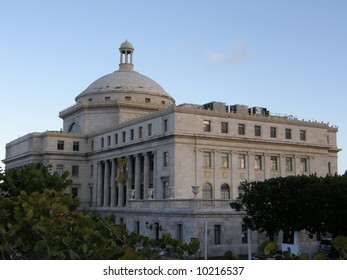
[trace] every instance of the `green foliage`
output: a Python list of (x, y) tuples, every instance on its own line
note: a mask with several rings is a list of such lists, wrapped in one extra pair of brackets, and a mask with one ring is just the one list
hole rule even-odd
[(327, 176), (324, 178), (312, 175), (310, 176), (291, 176), (283, 178), (274, 178), (263, 181), (249, 182), (243, 182), (244, 192), (230, 205), (237, 211), (243, 211), (247, 214), (244, 218), (244, 222), (250, 229), (262, 232), (266, 232), (271, 239), (273, 235), (281, 231), (288, 234), (295, 231), (306, 230), (312, 233), (326, 231), (334, 233), (334, 236), (347, 231), (347, 194), (347, 176)]
[(229, 251), (225, 252), (225, 253), (223, 257), (224, 260), (239, 260), (239, 257), (230, 251)]
[(69, 174), (65, 171), (63, 175), (60, 175), (52, 172), (52, 166), (49, 164), (39, 168), (33, 164), (29, 164), (24, 167), (14, 169), (6, 170), (6, 173), (0, 172), (0, 193), (3, 192), (9, 195), (14, 196), (18, 195), (22, 191), (26, 191), (27, 193), (38, 192), (43, 192), (46, 188), (58, 190), (62, 190), (66, 189), (70, 184), (71, 186), (72, 181), (67, 179)]
[(141, 237), (140, 243), (142, 248), (138, 252), (139, 258), (144, 259), (183, 259), (186, 254), (191, 255), (189, 256), (196, 254), (197, 250), (199, 249), (200, 243), (197, 239), (193, 240), (188, 244), (184, 243), (179, 240), (173, 239), (170, 233), (164, 233), (161, 238), (157, 240), (153, 239), (150, 239), (146, 237)]
[(308, 257), (304, 255), (297, 255), (291, 254), (288, 252), (282, 252), (283, 259), (286, 260), (308, 260)]
[(269, 241), (265, 246), (264, 249), (264, 253), (266, 256), (272, 254), (276, 253), (277, 250), (278, 252), (278, 247), (277, 243), (273, 241)]
[(332, 242), (333, 247), (338, 251), (340, 255), (340, 259), (347, 259), (347, 237), (345, 236), (339, 236), (335, 238), (334, 238)]
[(264, 241), (259, 247), (260, 252), (266, 256), (267, 257), (272, 257), (278, 250), (279, 249), (277, 243), (273, 241)]
[(0, 259), (143, 259), (159, 259), (166, 258), (181, 259), (186, 254), (195, 254), (199, 247), (199, 241), (195, 240), (189, 244), (185, 244), (172, 238), (170, 234), (163, 234), (160, 240), (152, 240), (134, 233), (130, 234), (123, 226), (114, 224), (115, 216), (109, 216), (104, 218), (97, 212), (78, 211), (79, 201), (70, 194), (63, 193), (65, 188), (70, 182), (66, 178), (66, 173), (62, 176), (50, 173), (47, 167), (39, 170), (30, 165), (21, 169), (8, 171), (6, 175), (0, 171), (0, 184), (2, 191), (0, 195)]
[(324, 252), (319, 252), (315, 254), (313, 259), (316, 260), (327, 260), (327, 254)]

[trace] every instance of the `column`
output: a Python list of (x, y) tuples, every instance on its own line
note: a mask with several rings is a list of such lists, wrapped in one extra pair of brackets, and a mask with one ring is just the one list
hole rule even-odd
[(293, 167), (295, 174), (294, 174), (295, 176), (300, 175), (300, 158), (295, 155), (293, 157), (293, 162), (294, 166)]
[(252, 153), (247, 153), (246, 156), (247, 165), (246, 166), (248, 169), (248, 178), (245, 178), (249, 181), (255, 181), (255, 177), (254, 160), (254, 154)]
[(280, 175), (281, 177), (285, 177), (286, 175), (286, 156), (284, 155), (279, 155), (279, 167)]
[(116, 166), (115, 159), (112, 159), (111, 162), (111, 201), (110, 205), (111, 207), (115, 207), (116, 201)]
[(221, 197), (220, 194), (220, 187), (221, 187), (218, 183), (218, 182), (217, 178), (220, 176), (221, 172), (221, 158), (220, 160), (221, 155), (220, 151), (216, 150), (213, 150), (211, 154), (211, 159), (212, 161), (211, 165), (212, 169), (212, 178), (213, 182), (212, 193), (212, 199), (216, 199)]
[(104, 195), (103, 207), (109, 207), (110, 203), (109, 202), (109, 194), (110, 182), (110, 178), (109, 161), (107, 160), (105, 161), (104, 178), (104, 191), (103, 195)]
[(198, 149), (195, 149), (195, 181), (194, 185), (197, 186), (199, 186), (201, 183), (202, 174), (203, 162), (202, 150)]
[(97, 163), (97, 207), (101, 207), (102, 205), (102, 198), (103, 188), (102, 183), (103, 185), (103, 180), (102, 163), (103, 165), (102, 161), (101, 161)]
[(141, 174), (141, 160), (140, 155), (136, 155), (135, 158), (135, 199), (140, 199), (141, 192), (140, 188), (141, 188), (140, 184)]
[[(93, 162), (93, 166), (92, 181), (92, 186), (88, 185), (91, 189), (91, 196), (90, 207), (96, 207), (97, 203), (97, 192), (98, 178), (97, 174), (98, 168), (98, 162)], [(90, 189), (89, 190), (90, 192)]]
[(148, 199), (149, 189), (150, 181), (149, 183), (150, 175), (149, 177), (150, 169), (150, 154), (146, 152), (145, 154), (144, 152), (144, 199)]
[(263, 156), (264, 160), (263, 162), (264, 178), (265, 180), (271, 178), (270, 165), (270, 155), (264, 153)]
[(128, 158), (127, 163), (128, 161), (127, 168), (127, 200), (130, 199), (134, 199), (134, 197), (133, 192), (134, 194), (133, 185), (133, 179), (134, 181), (133, 174), (133, 158), (132, 156), (128, 156)]
[(160, 186), (160, 181), (157, 181), (161, 179), (159, 177), (158, 179), (156, 175), (157, 165), (157, 153), (156, 151), (152, 152), (153, 160), (152, 180), (153, 187), (152, 185), (153, 191), (153, 199), (155, 199), (157, 198), (157, 194), (158, 186)]
[(124, 183), (120, 182), (118, 182), (118, 203), (117, 207), (124, 207)]
[(231, 150), (230, 155), (231, 165), (231, 199), (236, 199), (238, 196), (238, 190), (240, 178), (239, 166), (238, 157), (238, 153), (236, 152), (232, 152)]
[(125, 171), (124, 160), (123, 158), (118, 158), (117, 162), (118, 172), (117, 182), (118, 194), (118, 202), (117, 207), (124, 207), (124, 183), (125, 177), (124, 175)]

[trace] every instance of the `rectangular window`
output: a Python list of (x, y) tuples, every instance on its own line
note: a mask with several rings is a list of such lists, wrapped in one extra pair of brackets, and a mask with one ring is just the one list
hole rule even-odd
[[(154, 155), (155, 154), (151, 153), (150, 158), (150, 171), (153, 171), (154, 169)], [(150, 182), (152, 185), (153, 181), (153, 172), (150, 176)]]
[(128, 101), (130, 101), (131, 100), (131, 96), (125, 96), (125, 100)]
[(73, 151), (79, 151), (79, 142), (73, 142)]
[(104, 148), (104, 138), (101, 138), (101, 148)]
[(126, 133), (124, 130), (122, 133), (122, 141), (123, 143), (126, 142)]
[(238, 156), (239, 164), (239, 168), (242, 169), (246, 169), (246, 155), (244, 154), (239, 154)]
[(273, 171), (277, 171), (278, 169), (278, 157), (276, 156), (270, 156), (270, 169)]
[(168, 166), (168, 152), (164, 152), (163, 155), (163, 166), (166, 167)]
[(138, 129), (138, 136), (140, 140), (143, 136), (143, 129), (144, 128), (140, 127)]
[(183, 224), (177, 224), (177, 240), (179, 240), (183, 242), (184, 237), (183, 236)]
[(145, 103), (150, 103), (151, 99), (149, 98), (145, 98)]
[(115, 145), (119, 144), (118, 143), (118, 134), (113, 135), (115, 136), (114, 141)]
[(221, 122), (221, 133), (228, 133), (228, 123), (226, 122)]
[(258, 137), (262, 136), (261, 135), (261, 126), (255, 125), (254, 128), (254, 135)]
[(293, 170), (293, 158), (291, 157), (286, 157), (286, 171), (288, 172), (292, 172)]
[(248, 230), (246, 225), (243, 224), (242, 226), (242, 230), (241, 234), (242, 238), (242, 242), (243, 244), (247, 244), (248, 242), (248, 234), (247, 230)]
[(134, 140), (134, 129), (131, 129), (130, 132), (130, 140)]
[(272, 138), (276, 138), (277, 136), (277, 128), (275, 127), (270, 127), (270, 137)]
[(300, 161), (300, 171), (303, 172), (308, 172), (308, 159), (306, 158), (301, 158)]
[(169, 184), (169, 178), (167, 177), (163, 177), (162, 180), (163, 195), (163, 199), (167, 199), (169, 196), (169, 192), (168, 194), (169, 188), (168, 190)]
[(152, 124), (148, 124), (148, 136), (151, 136), (152, 134)]
[(60, 150), (64, 150), (64, 141), (58, 140), (57, 145), (57, 149)]
[(90, 176), (92, 179), (93, 175), (94, 169), (92, 164), (91, 166), (90, 164)]
[(166, 132), (168, 131), (168, 121), (166, 118), (163, 122), (163, 131)]
[(300, 130), (300, 140), (302, 141), (306, 141), (306, 131), (304, 130)]
[(229, 154), (227, 153), (221, 153), (221, 167), (224, 168), (229, 168)]
[(135, 228), (134, 229), (135, 233), (140, 234), (140, 222), (138, 221), (136, 221), (134, 226)]
[(221, 225), (214, 225), (214, 244), (221, 244)]
[(238, 124), (238, 134), (241, 135), (245, 135), (245, 125), (243, 124)]
[(210, 132), (211, 130), (211, 121), (207, 120), (204, 120), (203, 123), (203, 131), (206, 132)]
[(94, 151), (94, 141), (91, 141), (91, 150)]
[(211, 167), (211, 152), (203, 152), (203, 167)]
[(290, 129), (285, 129), (285, 138), (288, 139), (292, 139), (292, 130)]
[(262, 156), (260, 155), (255, 155), (254, 158), (255, 162), (254, 160), (255, 166), (253, 167), (257, 170), (262, 170)]
[(105, 101), (110, 101), (111, 100), (110, 97), (105, 97)]
[(111, 144), (111, 136), (107, 136), (107, 145), (110, 146)]
[(63, 165), (57, 165), (56, 170), (56, 171), (60, 176), (63, 175), (64, 171), (63, 169)]
[(89, 184), (89, 206), (92, 206), (93, 198), (93, 184)]
[(73, 196), (74, 197), (78, 197), (78, 192), (79, 194), (78, 187), (73, 187), (71, 188), (71, 192)]
[(72, 177), (78, 177), (79, 175), (79, 166), (77, 165), (73, 165), (72, 168)]

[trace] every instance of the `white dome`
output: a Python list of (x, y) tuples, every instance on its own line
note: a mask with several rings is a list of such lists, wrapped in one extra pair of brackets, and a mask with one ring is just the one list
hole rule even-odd
[(121, 44), (120, 49), (120, 59), (119, 70), (104, 76), (96, 80), (75, 98), (76, 102), (81, 102), (89, 100), (99, 101), (107, 99), (110, 100), (129, 100), (129, 97), (132, 101), (143, 102), (150, 99), (152, 104), (160, 104), (171, 105), (175, 103), (175, 101), (160, 85), (148, 77), (133, 70), (132, 57), (134, 48), (131, 43), (126, 41)]
[(80, 99), (84, 97), (88, 97), (89, 98), (96, 95), (106, 93), (111, 94), (112, 99), (118, 99), (116, 94), (127, 93), (136, 93), (153, 95), (167, 98), (174, 102), (174, 99), (157, 83), (151, 79), (135, 71), (115, 71), (96, 80), (89, 86), (80, 94), (76, 98), (76, 103)]

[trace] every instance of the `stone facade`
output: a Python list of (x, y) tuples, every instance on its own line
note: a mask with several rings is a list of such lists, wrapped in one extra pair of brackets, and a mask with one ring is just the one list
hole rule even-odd
[[(186, 104), (176, 106), (174, 99), (152, 80), (134, 71), (132, 62), (133, 48), (129, 42), (124, 42), (120, 49), (120, 69), (95, 81), (83, 92), (76, 97), (76, 104), (60, 112), (64, 127), (62, 131), (54, 132), (32, 133), (8, 143), (6, 147), (6, 168), (15, 168), (30, 163), (44, 164), (50, 162), (56, 172), (69, 171), (73, 184), (69, 190), (79, 197), (83, 208), (99, 210), (105, 214), (116, 213), (116, 223), (124, 223), (131, 230), (157, 239), (163, 232), (169, 232), (176, 238), (188, 242), (194, 237), (201, 241), (201, 256), (204, 250), (205, 226), (207, 222), (209, 255), (218, 255), (230, 250), (237, 254), (247, 253), (247, 244), (243, 234), (242, 215), (233, 211), (228, 203), (239, 195), (241, 181), (262, 180), (273, 177), (315, 173), (321, 176), (336, 173), (338, 148), (336, 139), (337, 129), (324, 123), (308, 122), (290, 117), (274, 116), (266, 109), (241, 105), (229, 106), (221, 102), (212, 102), (204, 105)], [(265, 236), (253, 232), (253, 247), (254, 251)]]

